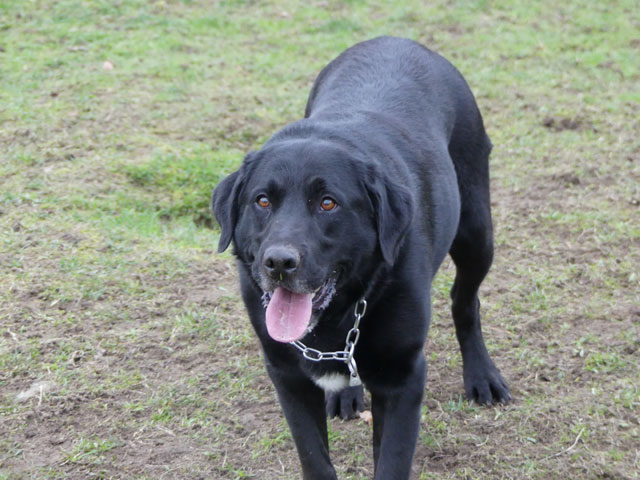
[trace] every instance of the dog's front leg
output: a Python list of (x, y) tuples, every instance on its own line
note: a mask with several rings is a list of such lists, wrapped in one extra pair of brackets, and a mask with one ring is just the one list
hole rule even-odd
[(329, 452), (327, 426), (325, 412), (324, 392), (305, 376), (288, 374), (268, 366), (267, 370), (277, 392), (280, 403), (295, 442), (302, 468), (304, 480), (336, 480), (337, 476), (330, 460)]
[(412, 371), (407, 377), (401, 388), (376, 388), (372, 390), (373, 438), (375, 473), (375, 480), (408, 480), (410, 477), (412, 461), (419, 430), (421, 411), (421, 406), (426, 378), (426, 361), (421, 354), (414, 364)]

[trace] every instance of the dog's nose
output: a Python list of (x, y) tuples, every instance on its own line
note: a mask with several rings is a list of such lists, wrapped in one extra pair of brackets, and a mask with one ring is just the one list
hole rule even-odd
[(297, 250), (291, 247), (283, 246), (273, 246), (266, 249), (264, 254), (263, 265), (265, 270), (268, 275), (275, 279), (281, 279), (285, 275), (292, 275), (298, 267), (300, 262), (300, 256)]

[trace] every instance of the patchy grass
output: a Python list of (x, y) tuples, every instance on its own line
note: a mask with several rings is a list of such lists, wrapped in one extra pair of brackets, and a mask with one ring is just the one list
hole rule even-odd
[[(343, 2), (147, 0), (32, 0), (0, 3), (0, 417), (0, 478), (225, 478), (298, 479), (296, 455), (238, 296), (231, 257), (214, 255), (217, 234), (207, 210), (212, 186), (282, 125), (301, 116), (311, 83), (321, 67), (352, 43), (385, 33), (411, 37), (444, 54), (463, 72), (476, 95), (495, 148), (492, 156), (493, 206), (497, 246), (495, 265), (481, 292), (487, 345), (514, 390), (514, 404), (486, 409), (462, 399), (461, 363), (450, 318), (448, 294), (454, 269), (447, 261), (434, 285), (434, 323), (426, 350), (430, 366), (413, 477), (417, 479), (494, 478), (637, 478), (640, 467), (640, 276), (640, 188), (639, 16), (636, 1), (500, 2), (454, 1)], [(371, 431), (366, 423), (331, 421), (332, 456), (341, 479), (372, 478)]]

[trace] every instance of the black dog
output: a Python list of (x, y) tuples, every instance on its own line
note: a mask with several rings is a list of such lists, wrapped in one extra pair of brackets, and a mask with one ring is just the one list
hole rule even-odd
[(221, 227), (220, 252), (233, 241), (243, 296), (252, 324), (264, 348), (266, 366), (295, 440), (305, 479), (336, 479), (329, 453), (323, 389), (334, 394), (327, 395), (327, 413), (348, 416), (361, 407), (360, 377), (372, 396), (375, 479), (409, 479), (427, 370), (423, 349), (430, 322), (430, 289), (433, 276), (448, 252), (458, 268), (452, 291), (454, 324), (462, 353), (465, 390), (469, 398), (485, 404), (510, 400), (509, 388), (490, 358), (482, 338), (477, 291), (493, 260), (493, 239), (490, 209), (488, 159), (492, 147), (471, 91), (458, 71), (443, 58), (411, 40), (382, 37), (353, 46), (323, 69), (311, 90), (304, 118), (286, 127), (272, 137), (261, 150), (248, 154), (239, 170), (226, 177), (213, 192), (212, 207)]

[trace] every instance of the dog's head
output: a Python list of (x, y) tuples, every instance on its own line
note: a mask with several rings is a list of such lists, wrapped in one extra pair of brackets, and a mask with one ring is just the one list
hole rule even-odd
[(221, 229), (219, 251), (224, 251), (233, 240), (235, 254), (264, 294), (267, 330), (272, 338), (285, 343), (301, 338), (313, 328), (321, 313), (330, 303), (335, 293), (348, 284), (366, 285), (368, 279), (361, 277), (372, 270), (371, 266), (384, 261), (392, 266), (411, 220), (413, 209), (412, 197), (407, 189), (379, 171), (373, 163), (360, 160), (346, 149), (327, 141), (290, 139), (269, 144), (262, 150), (248, 154), (240, 169), (223, 179), (213, 192), (212, 209)]

